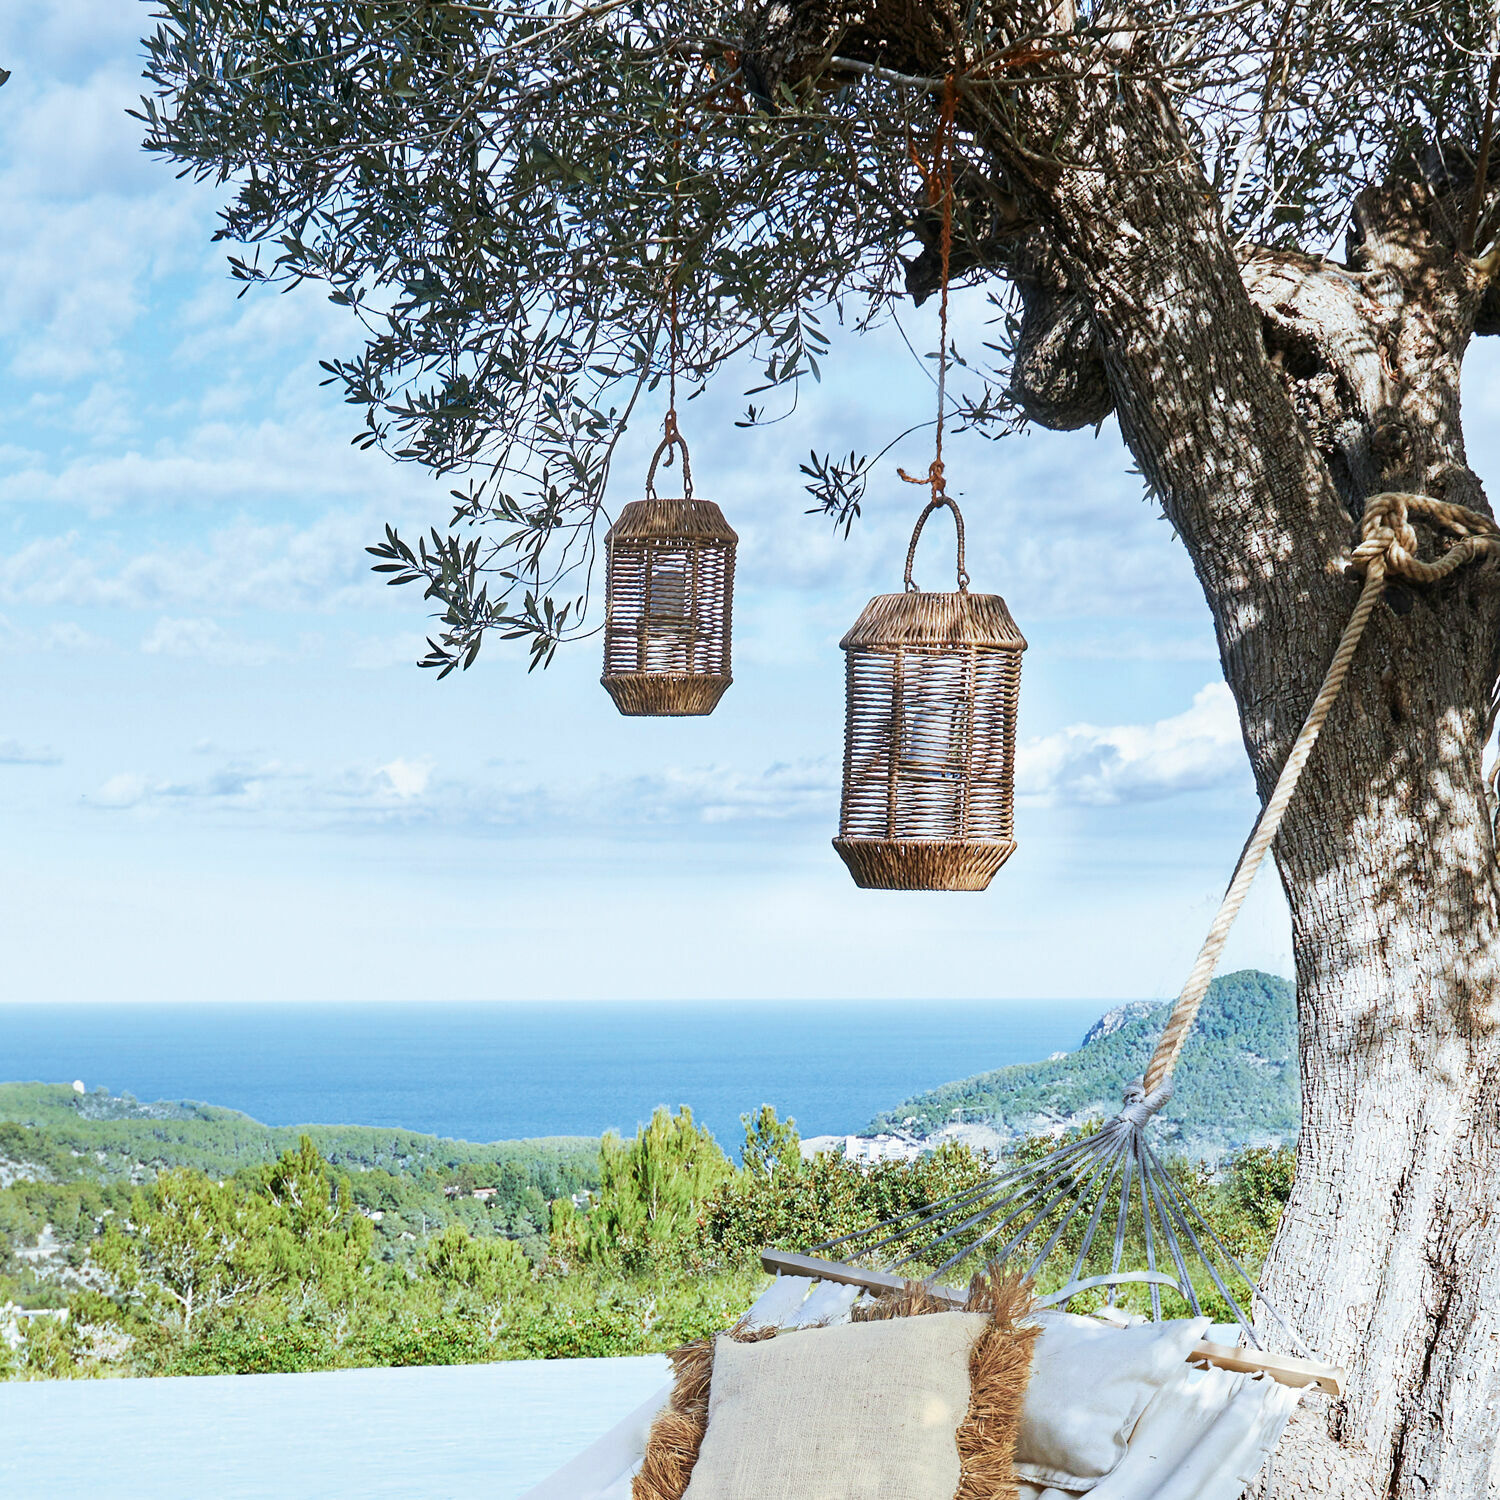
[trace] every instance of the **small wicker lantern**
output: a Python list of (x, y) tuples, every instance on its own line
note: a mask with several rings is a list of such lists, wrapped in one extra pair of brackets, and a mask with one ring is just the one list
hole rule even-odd
[[(840, 832), (834, 846), (860, 887), (876, 889), (982, 891), (1016, 847), (1013, 835), (1014, 752), (1023, 638), (1000, 595), (970, 594), (964, 565), (962, 517), (945, 494), (928, 505), (917, 522), (906, 561), (906, 592), (873, 598), (841, 642), (847, 658), (847, 713)], [(917, 540), (928, 516), (941, 505), (952, 509), (958, 532), (958, 592), (922, 593), (911, 582)]]
[[(685, 716), (710, 714), (731, 682), (731, 622), (733, 579), (737, 536), (715, 503), (694, 499), (687, 447), (671, 422), (651, 465), (645, 500), (626, 504), (607, 534), (606, 610), (603, 683), (622, 714), (630, 716)], [(659, 498), (654, 489), (656, 469), (664, 454), (675, 445), (681, 449), (685, 498)]]

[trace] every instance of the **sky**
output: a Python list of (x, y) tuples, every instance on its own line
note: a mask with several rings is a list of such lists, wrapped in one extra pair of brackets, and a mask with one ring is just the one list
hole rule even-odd
[[(43, 1002), (307, 1000), (1129, 998), (1175, 994), (1257, 810), (1236, 719), (1219, 671), (1209, 617), (1183, 549), (1143, 494), (1115, 430), (952, 442), (947, 470), (966, 515), (974, 588), (1003, 593), (1029, 641), (1022, 686), (1017, 852), (984, 895), (859, 892), (833, 852), (843, 713), (841, 636), (871, 594), (896, 589), (919, 498), (894, 472), (927, 461), (918, 438), (883, 463), (849, 541), (809, 514), (798, 465), (809, 451), (870, 451), (930, 410), (931, 378), (891, 332), (841, 345), (789, 420), (761, 431), (735, 428), (749, 375), (735, 370), (683, 415), (699, 493), (720, 503), (739, 533), (733, 686), (709, 719), (622, 719), (598, 684), (598, 641), (562, 649), (552, 669), (528, 676), (520, 652), (489, 643), (474, 668), (441, 681), (416, 666), (429, 623), (416, 591), (384, 587), (364, 551), (391, 521), (409, 533), (447, 520), (449, 482), (350, 445), (361, 415), (322, 385), (318, 361), (358, 350), (358, 329), (314, 286), (238, 296), (213, 233), (218, 196), (143, 153), (132, 118), (149, 7), (115, 0), (50, 0), (0, 15), (0, 269), (0, 877), (6, 999)], [(1265, 873), (1231, 941), (1224, 964), (1291, 972), (1289, 920), (1273, 873)], [(1481, 475), (1494, 466), (1500, 387), (1494, 355), (1477, 349), (1465, 378), (1471, 446)], [(609, 505), (637, 497), (655, 435), (648, 416), (616, 462)], [(942, 585), (950, 537), (935, 523), (924, 538), (918, 580)], [(916, 348), (933, 347), (926, 311), (903, 318)]]

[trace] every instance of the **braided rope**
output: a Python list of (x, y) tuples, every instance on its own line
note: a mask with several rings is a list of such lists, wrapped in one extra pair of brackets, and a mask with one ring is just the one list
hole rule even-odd
[[(1500, 559), (1500, 528), (1490, 519), (1460, 506), (1417, 495), (1389, 492), (1370, 497), (1361, 523), (1362, 539), (1351, 555), (1350, 570), (1364, 577), (1364, 584), (1323, 682), (1240, 859), (1217, 914), (1149, 1062), (1143, 1084), (1146, 1096), (1157, 1096), (1168, 1083), (1198, 1013), (1231, 928), (1263, 860), (1276, 835), (1325, 722), (1341, 690), (1363, 634), (1390, 575), (1419, 583), (1438, 582), (1476, 558)], [(1418, 539), (1409, 521), (1414, 514), (1460, 538), (1431, 563), (1418, 557)]]
[(664, 423), (664, 436), (656, 449), (651, 461), (646, 482), (646, 493), (648, 498), (657, 498), (655, 483), (658, 467), (666, 455), (669, 468), (671, 463), (670, 452), (675, 448), (681, 453), (684, 498), (693, 499), (693, 490), (689, 451), (685, 440), (679, 430), (675, 408), (669, 408)]
[(953, 513), (956, 531), (956, 571), (959, 593), (967, 593), (971, 578), (966, 569), (964, 520), (958, 506), (945, 492), (940, 492), (922, 511), (915, 525), (906, 557), (904, 583), (906, 592), (921, 592), (913, 579), (913, 571), (919, 539), (927, 520), (936, 510), (946, 507)]

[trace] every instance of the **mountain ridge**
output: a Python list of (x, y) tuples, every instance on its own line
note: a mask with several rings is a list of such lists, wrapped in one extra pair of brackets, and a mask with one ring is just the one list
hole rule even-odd
[(188, 1165), (219, 1179), (248, 1166), (269, 1164), (306, 1134), (333, 1165), (352, 1170), (382, 1169), (403, 1174), (425, 1169), (457, 1170), (466, 1164), (496, 1174), (508, 1163), (534, 1163), (567, 1175), (592, 1175), (598, 1150), (598, 1137), (546, 1136), (482, 1142), (460, 1140), (394, 1127), (316, 1124), (269, 1126), (236, 1109), (190, 1100), (139, 1101), (128, 1092), (113, 1096), (102, 1088), (82, 1094), (64, 1084), (5, 1082), (0, 1083), (0, 1122), (37, 1130), (76, 1156), (92, 1159), (101, 1178), (142, 1178), (143, 1172)]
[[(1175, 1095), (1153, 1127), (1159, 1149), (1212, 1161), (1247, 1146), (1280, 1145), (1294, 1139), (1300, 1126), (1295, 991), (1290, 981), (1256, 970), (1240, 970), (1213, 981), (1174, 1078)], [(1033, 1063), (1016, 1064), (957, 1080), (908, 1098), (870, 1121), (864, 1135), (899, 1134), (924, 1139), (961, 1126), (990, 1128), (1004, 1137), (1055, 1133), (1112, 1115), (1120, 1108), (1123, 1085), (1142, 1074), (1161, 1027), (1165, 1002), (1135, 1001), (1115, 1007), (1093, 1024), (1076, 1050)]]

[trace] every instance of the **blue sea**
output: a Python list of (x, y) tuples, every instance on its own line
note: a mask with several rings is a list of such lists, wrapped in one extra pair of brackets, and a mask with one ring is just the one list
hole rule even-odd
[(919, 1091), (986, 1070), (1074, 1048), (1109, 1001), (929, 1002), (846, 1003), (534, 1003), (382, 1005), (0, 1005), (0, 1080), (72, 1082), (150, 1100), (188, 1099), (231, 1107), (267, 1124), (355, 1124), (403, 1128), (474, 1141), (555, 1135), (632, 1134), (658, 1104), (687, 1104), (730, 1151), (743, 1141), (739, 1116), (767, 1102), (796, 1119), (803, 1136), (857, 1132), (875, 1115)]

